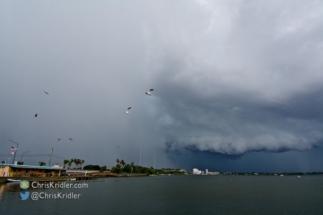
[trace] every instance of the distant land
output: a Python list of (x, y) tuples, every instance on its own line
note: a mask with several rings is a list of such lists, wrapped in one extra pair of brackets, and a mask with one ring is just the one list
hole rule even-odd
[[(276, 176), (285, 175), (318, 175), (323, 175), (323, 172), (272, 172), (268, 173), (260, 172), (219, 172), (219, 175), (252, 175), (256, 176), (267, 175), (278, 175)], [(191, 174), (193, 173), (188, 173)], [(205, 173), (204, 175), (206, 175)]]

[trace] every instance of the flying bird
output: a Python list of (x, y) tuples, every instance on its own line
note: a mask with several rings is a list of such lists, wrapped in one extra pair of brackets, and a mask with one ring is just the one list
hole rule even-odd
[(34, 117), (37, 117), (39, 115), (37, 114), (36, 113)]
[(68, 139), (71, 141), (73, 141), (73, 139), (71, 138)]
[(129, 114), (130, 112), (128, 111), (132, 108), (130, 106), (125, 112), (125, 114)]
[(155, 90), (154, 89), (150, 89), (144, 94), (151, 96), (151, 91)]
[(58, 138), (58, 142), (59, 141), (62, 139)]
[(44, 93), (48, 95), (50, 94), (44, 90)]

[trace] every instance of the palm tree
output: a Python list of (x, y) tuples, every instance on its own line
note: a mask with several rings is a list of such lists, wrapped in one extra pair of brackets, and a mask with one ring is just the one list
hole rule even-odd
[(84, 164), (84, 160), (81, 160), (80, 165), (81, 165), (81, 169), (83, 169), (83, 166), (82, 165)]
[(126, 163), (125, 163), (123, 159), (122, 161), (121, 159), (120, 164), (122, 168), (124, 167)]
[(75, 158), (73, 159), (74, 165), (74, 169), (77, 169), (78, 164), (78, 160)]
[(73, 162), (71, 159), (68, 163), (68, 168), (69, 170)]
[(78, 164), (77, 163), (77, 159), (75, 157), (74, 159), (72, 159), (73, 164), (74, 162), (74, 168), (75, 170)]
[(70, 160), (65, 160), (63, 161), (64, 165), (64, 170), (65, 168), (67, 163), (68, 165), (69, 161)]
[(80, 166), (81, 164), (81, 159), (76, 159), (77, 166)]

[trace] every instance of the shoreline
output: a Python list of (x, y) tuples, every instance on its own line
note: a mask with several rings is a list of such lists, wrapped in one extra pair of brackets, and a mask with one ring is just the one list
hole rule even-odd
[(36, 181), (42, 182), (53, 181), (68, 181), (71, 179), (76, 179), (76, 181), (83, 180), (92, 180), (100, 178), (111, 177), (148, 177), (147, 174), (124, 174), (104, 173), (102, 174), (90, 174), (86, 176), (84, 175), (69, 176), (53, 177), (0, 177), (0, 184), (10, 183), (12, 182), (8, 182), (7, 179), (19, 180)]

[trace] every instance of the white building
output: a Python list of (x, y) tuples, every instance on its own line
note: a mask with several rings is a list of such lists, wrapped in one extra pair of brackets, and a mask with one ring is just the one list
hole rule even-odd
[(220, 175), (220, 173), (218, 172), (207, 172), (206, 175)]
[(198, 168), (193, 168), (193, 175), (220, 175), (220, 173), (218, 172), (209, 172), (207, 168), (205, 171), (206, 172), (196, 169)]
[(201, 173), (201, 171), (196, 168), (193, 168), (193, 174), (196, 175), (200, 175)]

